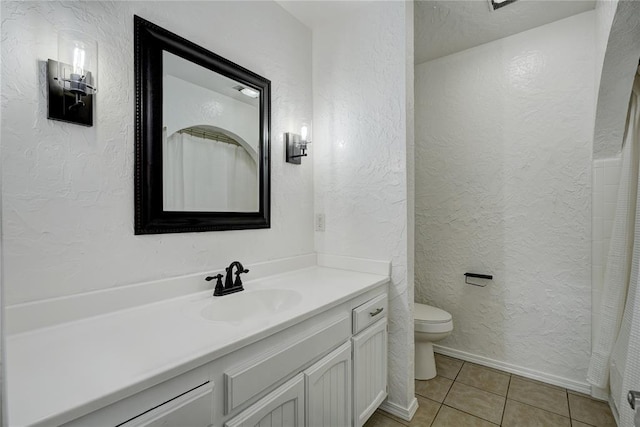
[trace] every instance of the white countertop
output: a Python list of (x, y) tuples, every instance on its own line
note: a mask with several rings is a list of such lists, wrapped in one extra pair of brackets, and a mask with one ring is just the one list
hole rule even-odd
[[(198, 316), (195, 307), (212, 298), (210, 291), (203, 292), (8, 336), (6, 340), (8, 403), (9, 426), (55, 425), (69, 421), (208, 362), (279, 331), (387, 282), (387, 276), (320, 267), (313, 267), (245, 282), (246, 292), (263, 289), (288, 289), (297, 291), (301, 296), (300, 302), (273, 315), (230, 323), (209, 321)], [(242, 293), (220, 297), (227, 301)]]

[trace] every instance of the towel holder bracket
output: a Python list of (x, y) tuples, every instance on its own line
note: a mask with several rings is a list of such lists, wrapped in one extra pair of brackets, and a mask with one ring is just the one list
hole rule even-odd
[(481, 279), (492, 280), (493, 279), (493, 275), (470, 273), (466, 272), (468, 273), (464, 273), (465, 279), (465, 284), (468, 284), (481, 287), (486, 287), (486, 282), (485, 284), (481, 284), (472, 282), (469, 281), (469, 278), (477, 278)]

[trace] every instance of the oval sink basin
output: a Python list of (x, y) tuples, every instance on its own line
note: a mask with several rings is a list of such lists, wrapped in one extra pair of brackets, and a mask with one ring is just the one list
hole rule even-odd
[(200, 310), (200, 315), (205, 319), (213, 321), (240, 321), (259, 316), (268, 316), (291, 308), (300, 302), (301, 296), (298, 292), (290, 290), (275, 289), (271, 290), (259, 290), (245, 291), (221, 297), (216, 297)]

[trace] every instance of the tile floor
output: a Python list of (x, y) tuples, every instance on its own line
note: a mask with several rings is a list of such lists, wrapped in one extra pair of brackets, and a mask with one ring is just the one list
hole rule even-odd
[(438, 376), (431, 380), (415, 382), (415, 390), (419, 405), (419, 409), (411, 422), (407, 422), (381, 410), (376, 411), (364, 427), (489, 427), (498, 425), (508, 427), (616, 427), (615, 422), (607, 403), (595, 400), (585, 395), (554, 386), (449, 357), (436, 354)]

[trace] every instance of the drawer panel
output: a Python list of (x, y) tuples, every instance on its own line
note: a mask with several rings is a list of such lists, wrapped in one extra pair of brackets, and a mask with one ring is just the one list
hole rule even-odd
[(283, 344), (267, 351), (248, 362), (224, 372), (226, 396), (225, 407), (227, 414), (282, 379), (302, 368), (310, 362), (341, 344), (350, 336), (350, 323), (347, 314), (340, 316), (322, 324), (312, 330), (294, 337)]
[(157, 407), (117, 427), (152, 427), (175, 426), (206, 427), (210, 425), (213, 420), (213, 387), (211, 383), (207, 383)]
[(353, 309), (352, 316), (353, 314), (353, 334), (356, 334), (375, 322), (380, 319), (387, 317), (388, 307), (388, 295), (385, 293), (372, 299)]
[(304, 403), (305, 399), (304, 378), (301, 373), (264, 397), (232, 419), (225, 423), (223, 427), (250, 427), (254, 426), (287, 427), (304, 427)]
[[(194, 396), (199, 402), (192, 404), (201, 409), (207, 400), (210, 409), (213, 404), (212, 391), (215, 386), (208, 373), (206, 365), (193, 370), (151, 387), (96, 411), (62, 425), (64, 427), (111, 426), (121, 425), (136, 426), (143, 421), (148, 419), (151, 413), (156, 414), (161, 414), (179, 407), (184, 404), (190, 404)], [(208, 418), (211, 420), (211, 413)]]

